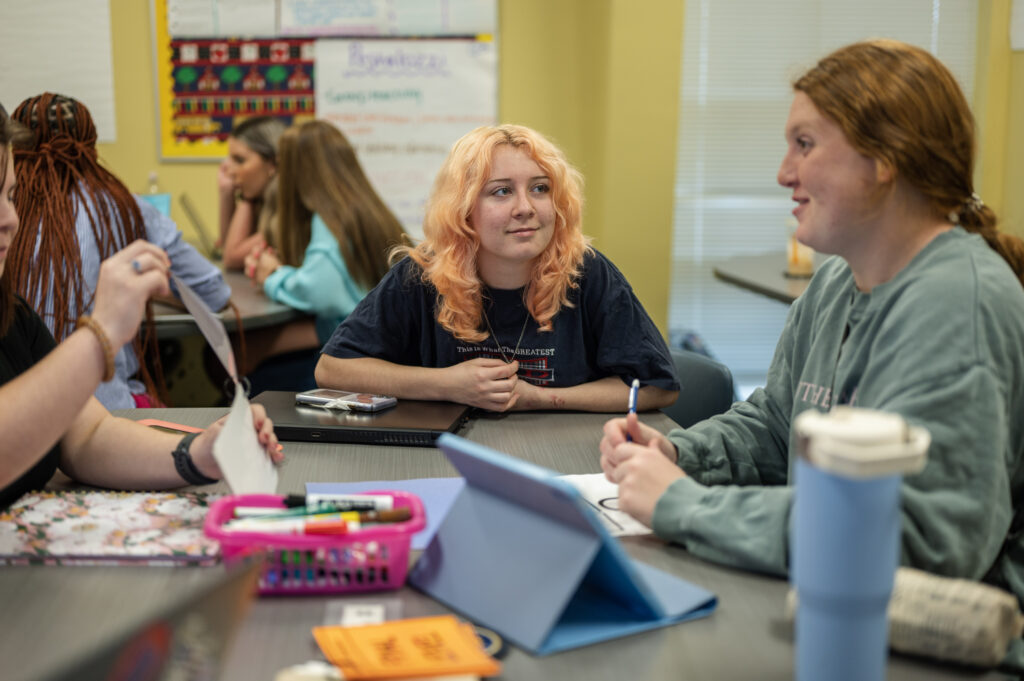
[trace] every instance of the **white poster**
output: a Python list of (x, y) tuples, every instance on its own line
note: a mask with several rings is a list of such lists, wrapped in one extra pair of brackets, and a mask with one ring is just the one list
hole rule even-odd
[(347, 135), (376, 190), (415, 239), (421, 239), (423, 209), (436, 174), (454, 141), (477, 126), (495, 124), (497, 112), (496, 45), (491, 41), (459, 40), (319, 40), (316, 45), (316, 117), (332, 122)]
[(0, 44), (4, 47), (0, 65), (0, 101), (10, 113), (24, 99), (49, 91), (73, 97), (86, 105), (95, 123), (99, 142), (116, 142), (116, 132), (109, 4), (107, 0), (49, 0), (45, 2), (4, 2), (3, 17), (0, 21)]

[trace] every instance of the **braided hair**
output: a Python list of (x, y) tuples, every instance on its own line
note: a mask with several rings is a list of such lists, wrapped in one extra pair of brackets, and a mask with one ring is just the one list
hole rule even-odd
[[(13, 111), (12, 119), (29, 130), (31, 139), (14, 147), (14, 161), (19, 182), (15, 202), (20, 219), (20, 229), (12, 243), (7, 263), (9, 281), (15, 290), (39, 310), (48, 297), (54, 301), (53, 334), (59, 342), (73, 331), (76, 320), (92, 305), (82, 274), (81, 250), (75, 227), (78, 211), (85, 211), (102, 261), (134, 241), (146, 238), (146, 229), (141, 212), (129, 189), (112, 173), (100, 165), (96, 148), (97, 134), (94, 122), (87, 108), (71, 97), (47, 92), (24, 101)], [(151, 394), (157, 394), (143, 357), (151, 359), (160, 376), (159, 356), (151, 323), (133, 342), (143, 381)], [(152, 319), (152, 311), (147, 304), (147, 319)]]

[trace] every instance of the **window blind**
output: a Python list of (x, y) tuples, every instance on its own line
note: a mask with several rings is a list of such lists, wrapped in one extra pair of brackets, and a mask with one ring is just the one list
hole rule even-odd
[(792, 97), (791, 82), (824, 55), (842, 45), (868, 38), (887, 37), (918, 45), (937, 55), (953, 71), (970, 102), (974, 75), (977, 10), (974, 0), (860, 0), (856, 3), (843, 0), (686, 0), (673, 238), (669, 328), (674, 340), (689, 331), (700, 335), (716, 358), (728, 365), (744, 392), (762, 384), (789, 306), (713, 279), (712, 263), (734, 256), (784, 251), (792, 208), (789, 191), (776, 184), (777, 169), (785, 150), (784, 127)]

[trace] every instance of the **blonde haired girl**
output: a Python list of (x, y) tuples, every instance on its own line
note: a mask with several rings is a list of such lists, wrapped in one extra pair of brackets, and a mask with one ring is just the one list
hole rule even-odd
[(639, 409), (664, 407), (675, 399), (678, 385), (665, 343), (621, 274), (610, 261), (589, 246), (582, 232), (582, 179), (557, 147), (537, 132), (521, 126), (478, 127), (456, 142), (437, 177), (424, 220), (425, 240), (415, 247), (396, 248), (394, 256), (406, 255), (333, 334), (316, 369), (318, 385), (382, 393), (410, 399), (449, 400), (496, 411), (530, 409), (623, 410), (631, 380), (640, 379)]

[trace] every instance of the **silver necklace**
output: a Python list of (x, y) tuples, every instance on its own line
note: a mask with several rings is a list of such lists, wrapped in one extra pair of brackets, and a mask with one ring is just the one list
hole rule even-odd
[(481, 307), (481, 311), (486, 325), (490, 334), (494, 341), (499, 352), (506, 363), (510, 364), (516, 356), (520, 347), (530, 316), (529, 309), (527, 311), (518, 341), (512, 354), (511, 358), (506, 354), (502, 346), (497, 338), (489, 321), (486, 311)]

